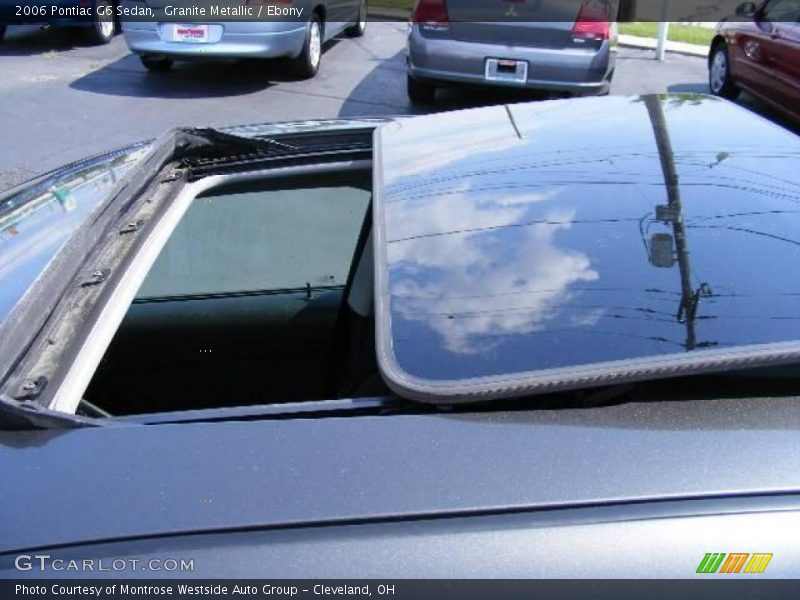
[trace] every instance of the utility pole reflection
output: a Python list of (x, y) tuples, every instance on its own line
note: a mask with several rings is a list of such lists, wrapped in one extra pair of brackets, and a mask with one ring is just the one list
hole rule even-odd
[(675, 249), (680, 273), (681, 301), (676, 317), (678, 321), (686, 326), (686, 337), (685, 348), (690, 351), (697, 347), (696, 331), (695, 326), (700, 297), (712, 295), (708, 284), (703, 284), (696, 290), (692, 289), (690, 263), (686, 232), (683, 220), (679, 180), (675, 166), (674, 155), (665, 117), (661, 98), (655, 95), (647, 95), (644, 100), (654, 133), (669, 203), (656, 207), (656, 219), (671, 224), (675, 243)]

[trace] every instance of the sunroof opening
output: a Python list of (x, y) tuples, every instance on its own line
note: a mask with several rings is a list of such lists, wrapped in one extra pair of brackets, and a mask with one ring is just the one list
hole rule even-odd
[[(83, 407), (90, 411), (120, 415), (312, 400), (347, 395), (351, 397), (375, 392), (377, 377), (372, 340), (371, 252), (364, 253), (370, 228), (371, 170), (361, 169), (236, 184), (216, 188), (195, 198), (164, 246), (126, 314), (94, 376), (84, 398)], [(369, 292), (366, 302), (361, 296), (365, 287)]]

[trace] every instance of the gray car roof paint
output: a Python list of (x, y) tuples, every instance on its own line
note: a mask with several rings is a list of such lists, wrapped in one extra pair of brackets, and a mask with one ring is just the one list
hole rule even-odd
[(794, 399), (746, 399), (684, 402), (634, 403), (605, 408), (468, 414), (307, 419), (97, 428), (61, 431), (0, 432), (0, 469), (8, 483), (0, 497), (0, 552), (109, 539), (184, 532), (326, 523), (346, 520), (461, 513), (659, 499), (800, 491), (800, 404)]

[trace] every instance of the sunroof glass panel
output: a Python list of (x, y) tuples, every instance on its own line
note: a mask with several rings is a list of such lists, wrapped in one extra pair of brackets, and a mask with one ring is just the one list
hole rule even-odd
[(385, 126), (379, 133), (378, 169), (381, 180), (376, 213), (379, 249), (379, 338), (385, 376), (416, 396), (508, 395), (702, 370), (797, 360), (795, 341), (800, 338), (800, 179), (791, 165), (800, 156), (800, 143), (794, 135), (727, 103), (704, 97), (636, 97), (498, 107), (412, 119)]

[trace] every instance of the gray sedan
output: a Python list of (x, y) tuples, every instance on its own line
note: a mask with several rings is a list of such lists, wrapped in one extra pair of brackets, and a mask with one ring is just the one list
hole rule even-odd
[[(795, 598), (800, 567), (800, 385), (799, 137), (715, 96), (662, 96), (561, 99), (393, 119), (307, 122), (171, 131), (156, 140), (71, 164), (0, 195), (0, 469), (0, 598), (13, 598), (6, 578), (43, 586), (45, 578), (374, 579), (341, 598), (382, 600), (520, 598), (722, 598), (702, 585), (743, 582), (749, 598)], [(596, 590), (602, 578), (684, 579), (679, 593), (647, 595), (657, 581), (636, 582), (635, 593), (589, 593), (552, 595), (532, 594), (422, 594), (399, 582), (397, 594), (374, 592), (390, 578), (574, 578)], [(792, 589), (753, 594), (758, 579), (785, 578)], [(289, 599), (271, 589), (248, 599)], [(311, 590), (297, 600), (333, 598)]]
[[(170, 69), (175, 59), (214, 57), (239, 58), (287, 58), (291, 60), (296, 71), (301, 77), (312, 77), (318, 71), (324, 43), (340, 33), (355, 37), (363, 35), (366, 28), (367, 0), (298, 0), (289, 8), (275, 7), (232, 7), (226, 12), (218, 6), (201, 2), (190, 6), (174, 6), (162, 0), (123, 0), (123, 6), (131, 10), (138, 7), (148, 10), (149, 20), (124, 22), (125, 38), (131, 50), (139, 55), (144, 66), (150, 70), (162, 71)], [(228, 21), (216, 21), (219, 17), (239, 19)]]
[(433, 101), (436, 87), (453, 83), (494, 85), (537, 89), (573, 95), (608, 95), (615, 65), (617, 28), (611, 19), (612, 9), (603, 2), (581, 4), (579, 0), (570, 0), (542, 7), (540, 3), (487, 3), (483, 0), (420, 0), (412, 16), (408, 42), (408, 94), (412, 102), (423, 103)]

